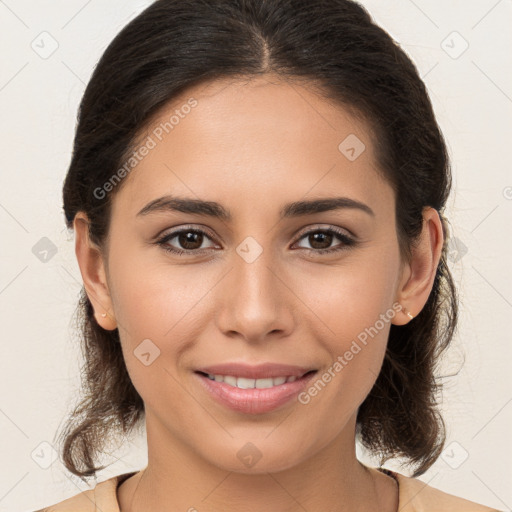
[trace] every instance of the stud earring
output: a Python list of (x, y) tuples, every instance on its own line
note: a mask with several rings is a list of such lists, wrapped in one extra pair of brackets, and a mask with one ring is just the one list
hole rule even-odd
[(102, 313), (101, 315), (104, 319), (107, 315), (106, 313)]
[(403, 308), (404, 313), (408, 316), (411, 321), (414, 317), (406, 308), (405, 308)]

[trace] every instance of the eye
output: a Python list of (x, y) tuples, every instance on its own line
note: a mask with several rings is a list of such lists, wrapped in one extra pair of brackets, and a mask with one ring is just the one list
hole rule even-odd
[[(208, 232), (197, 228), (186, 227), (174, 231), (165, 235), (156, 242), (159, 245), (166, 251), (174, 254), (181, 255), (187, 254), (192, 255), (202, 254), (216, 245), (204, 246), (204, 242), (213, 238)], [(308, 247), (298, 246), (303, 249), (314, 254), (321, 254), (332, 253), (347, 249), (357, 244), (357, 242), (342, 230), (330, 227), (331, 228), (318, 229), (310, 230), (302, 235), (299, 241), (304, 240), (311, 245)], [(337, 238), (341, 243), (331, 246)], [(174, 246), (170, 243), (174, 241)]]
[[(336, 228), (332, 228), (317, 229), (311, 230), (303, 234), (299, 241), (305, 239), (309, 243), (311, 247), (301, 247), (312, 253), (321, 254), (337, 252), (343, 250), (345, 250), (357, 244), (355, 240), (343, 231)], [(342, 242), (334, 246), (330, 246), (336, 238)]]
[[(213, 246), (203, 247), (203, 243), (206, 239), (210, 239), (209, 234), (203, 230), (195, 228), (182, 228), (167, 234), (156, 242), (166, 251), (180, 255), (187, 253), (193, 254), (191, 253), (200, 254), (206, 249)], [(182, 246), (177, 248), (168, 244), (173, 240), (176, 240), (175, 244)]]

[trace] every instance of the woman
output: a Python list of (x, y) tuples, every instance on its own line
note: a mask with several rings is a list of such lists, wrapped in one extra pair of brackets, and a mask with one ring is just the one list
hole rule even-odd
[[(140, 512), (148, 510), (249, 511), (488, 511), (493, 509), (440, 491), (417, 480), (439, 457), (445, 441), (444, 424), (437, 408), (436, 363), (453, 336), (457, 318), (456, 293), (446, 261), (447, 227), (443, 212), (451, 184), (446, 148), (422, 80), (408, 57), (357, 3), (346, 0), (305, 1), (301, 0), (158, 0), (122, 30), (103, 54), (81, 102), (72, 160), (63, 189), (67, 225), (75, 230), (76, 254), (85, 286), (80, 304), (84, 355), (84, 396), (62, 432), (62, 458), (69, 471), (86, 479), (101, 469), (98, 459), (111, 436), (146, 425), (149, 464), (142, 471), (120, 475), (45, 510)], [(355, 440), (381, 459), (378, 469), (366, 466), (356, 458)], [(391, 457), (400, 457), (414, 470), (411, 477), (381, 467)]]

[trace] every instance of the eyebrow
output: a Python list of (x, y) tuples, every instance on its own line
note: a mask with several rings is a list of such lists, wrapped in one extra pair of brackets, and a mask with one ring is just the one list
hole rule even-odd
[[(154, 213), (178, 211), (178, 212), (208, 216), (228, 222), (232, 220), (232, 213), (217, 202), (188, 198), (179, 197), (167, 195), (153, 200), (141, 209), (136, 216), (143, 216)], [(280, 218), (288, 218), (325, 212), (340, 209), (358, 209), (374, 217), (376, 215), (369, 206), (359, 201), (346, 197), (335, 197), (333, 198), (324, 198), (292, 202), (284, 205), (280, 211)]]

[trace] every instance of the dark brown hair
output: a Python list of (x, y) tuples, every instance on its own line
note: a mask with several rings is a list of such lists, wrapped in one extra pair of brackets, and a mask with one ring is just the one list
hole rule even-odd
[[(451, 187), (451, 177), (446, 147), (425, 87), (409, 57), (360, 5), (350, 0), (157, 0), (126, 26), (108, 46), (93, 73), (80, 105), (72, 158), (63, 188), (64, 211), (69, 229), (77, 212), (87, 213), (91, 240), (104, 248), (109, 227), (111, 201), (119, 186), (100, 199), (95, 192), (119, 170), (145, 125), (163, 106), (193, 85), (222, 77), (241, 78), (273, 73), (287, 80), (317, 85), (325, 97), (353, 110), (369, 124), (380, 170), (394, 188), (396, 199), (396, 224), (401, 253), (406, 258), (422, 229), (422, 210), (429, 205), (441, 214), (446, 243), (429, 299), (419, 315), (403, 327), (392, 325), (382, 369), (371, 391), (358, 410), (357, 435), (364, 446), (380, 457), (381, 464), (392, 457), (400, 457), (415, 469), (413, 476), (422, 475), (438, 458), (445, 442), (445, 427), (438, 410), (438, 392), (442, 389), (436, 374), (439, 358), (454, 334), (457, 317), (456, 293), (446, 258), (447, 225), (442, 213)], [(77, 311), (84, 359), (81, 400), (70, 415), (61, 434), (63, 463), (71, 472), (84, 478), (104, 468), (96, 464), (111, 436), (129, 433), (144, 417), (144, 403), (131, 382), (123, 359), (118, 331), (104, 331), (95, 320), (92, 306), (83, 287)]]

